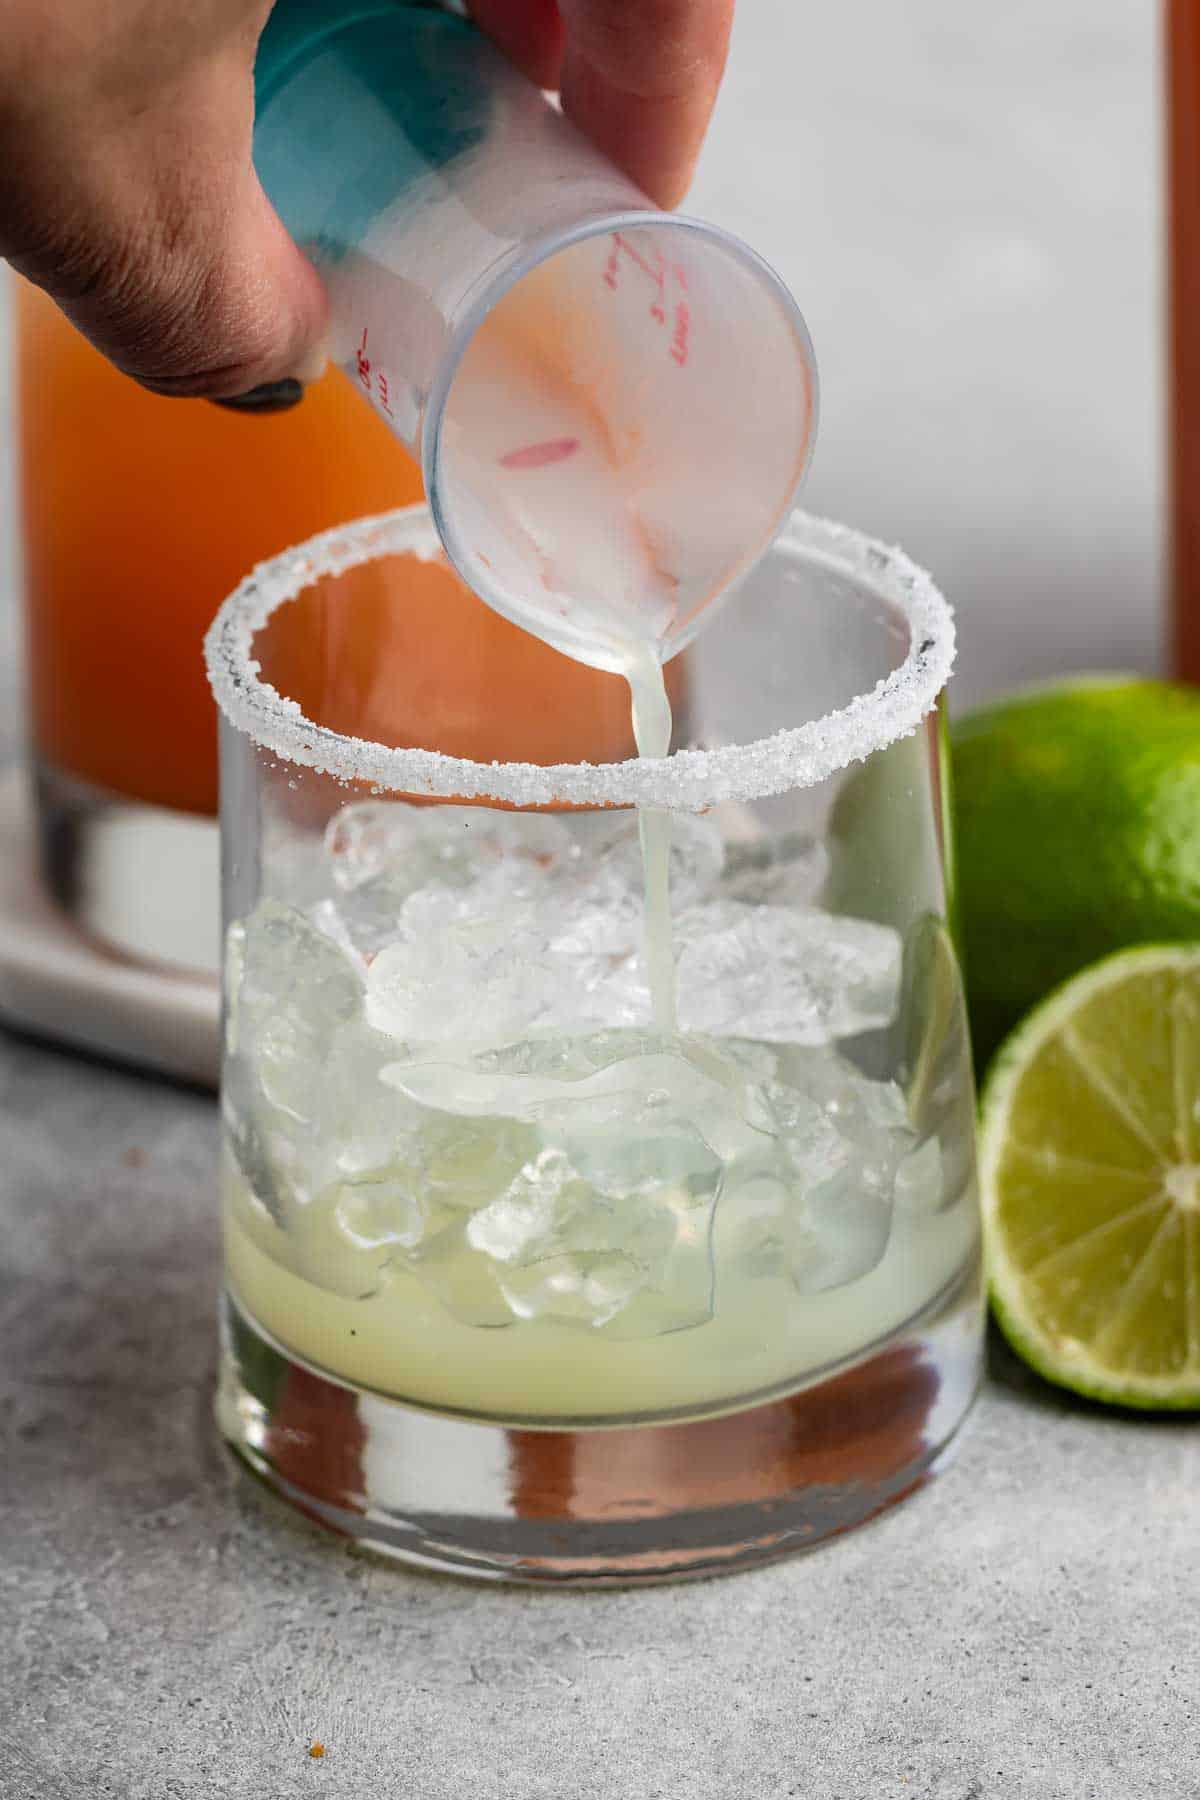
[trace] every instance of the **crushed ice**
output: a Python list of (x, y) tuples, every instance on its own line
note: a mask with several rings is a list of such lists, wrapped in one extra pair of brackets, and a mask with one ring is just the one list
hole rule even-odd
[[(231, 1151), (298, 1273), (333, 1292), (364, 1299), (404, 1270), (460, 1320), (487, 1329), (538, 1318), (623, 1339), (695, 1327), (711, 1316), (725, 1264), (811, 1295), (861, 1278), (884, 1254), (895, 1205), (918, 1211), (929, 1175), (896, 1085), (868, 1079), (837, 1046), (891, 1026), (899, 1001), (901, 943), (893, 930), (779, 898), (810, 885), (811, 847), (797, 842), (793, 858), (726, 857), (717, 823), (703, 816), (680, 821), (672, 849), (682, 1036), (655, 1033), (641, 961), (641, 867), (633, 813), (548, 816), (373, 801), (344, 807), (326, 831), (327, 893), (304, 913), (267, 899), (229, 934), (226, 1113)], [(757, 904), (746, 898), (748, 868), (762, 878)]]

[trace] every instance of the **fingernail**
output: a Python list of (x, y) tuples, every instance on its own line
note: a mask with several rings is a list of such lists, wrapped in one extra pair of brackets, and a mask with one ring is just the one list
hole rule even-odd
[(304, 392), (303, 384), (293, 377), (265, 383), (240, 396), (215, 399), (213, 403), (225, 408), (246, 413), (274, 413), (292, 408), (302, 400)]
[(322, 342), (312, 348), (296, 366), (296, 375), (306, 385), (313, 384), (325, 374), (329, 361), (329, 354), (327, 344)]

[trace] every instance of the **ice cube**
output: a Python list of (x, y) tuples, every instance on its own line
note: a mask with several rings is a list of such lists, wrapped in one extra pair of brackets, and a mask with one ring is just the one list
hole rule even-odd
[(561, 1144), (550, 1131), (515, 1170), (511, 1158), (528, 1147), (531, 1128), (498, 1118), (456, 1119), (442, 1117), (446, 1149), (472, 1141), (490, 1170), (487, 1182), (471, 1181), (461, 1153), (438, 1170), (426, 1163), (424, 1192), (432, 1193), (440, 1176), (446, 1204), (468, 1205), (449, 1226), (400, 1252), (405, 1262), (455, 1316), (467, 1322), (498, 1323), (497, 1295), (513, 1317), (545, 1319), (609, 1331), (617, 1336), (648, 1336), (704, 1322), (712, 1308), (711, 1220), (723, 1168), (698, 1135), (678, 1127), (630, 1150), (635, 1131), (582, 1131)]
[(761, 1090), (765, 1095), (768, 1117), (787, 1124), (798, 1104), (803, 1110), (815, 1105), (846, 1135), (857, 1142), (898, 1146), (902, 1154), (917, 1141), (903, 1093), (894, 1081), (869, 1078), (835, 1048), (789, 1046), (779, 1054), (780, 1081)]
[(890, 1232), (891, 1210), (889, 1196), (860, 1184), (852, 1153), (844, 1150), (841, 1168), (811, 1168), (786, 1153), (766, 1165), (729, 1171), (718, 1215), (715, 1253), (718, 1272), (731, 1267), (751, 1276), (786, 1278), (800, 1295), (813, 1295), (844, 1286), (870, 1272), (882, 1258)]
[(352, 804), (336, 814), (327, 827), (325, 842), (334, 881), (342, 892), (352, 891), (390, 871), (406, 880), (408, 893), (427, 886), (469, 887), (503, 860), (516, 859), (543, 866), (571, 852), (571, 836), (556, 816), (468, 806), (418, 806), (403, 802), (379, 800)]
[(667, 1179), (650, 1189), (577, 1212), (564, 1233), (574, 1260), (590, 1273), (594, 1267), (591, 1258), (620, 1255), (632, 1261), (642, 1273), (636, 1288), (630, 1285), (619, 1308), (614, 1308), (607, 1319), (593, 1320), (608, 1336), (623, 1340), (643, 1339), (701, 1325), (712, 1317), (714, 1297), (712, 1234), (716, 1188), (706, 1198)]
[(694, 1036), (686, 1040), (685, 1053), (699, 1068), (720, 1071), (719, 1079), (727, 1086), (738, 1081), (760, 1084), (773, 1082), (779, 1073), (780, 1053), (774, 1046), (733, 1037), (711, 1038)]
[(345, 1298), (366, 1299), (379, 1291), (387, 1266), (420, 1242), (427, 1222), (420, 1198), (400, 1181), (337, 1184), (327, 1189), (291, 1219), (289, 1229), (290, 1248), (298, 1271), (314, 1286)]
[[(465, 1237), (474, 1210), (485, 1208), (504, 1192), (537, 1148), (536, 1135), (506, 1121), (458, 1121), (436, 1116), (421, 1119), (419, 1131), (397, 1146), (393, 1162), (332, 1183), (310, 1203), (292, 1211), (288, 1220), (288, 1254), (294, 1265), (312, 1284), (351, 1299), (377, 1294), (393, 1266), (408, 1270), (462, 1323), (491, 1327), (513, 1323), (498, 1282), (494, 1259), (477, 1251)], [(357, 1146), (341, 1145), (336, 1160), (348, 1166)]]
[(262, 901), (241, 928), (236, 991), (230, 999), (236, 1046), (251, 1066), (258, 1086), (270, 1104), (300, 1124), (312, 1124), (319, 1106), (333, 1037), (340, 1027), (362, 1015), (363, 989), (357, 970), (331, 940), (301, 914), (272, 900)]
[(367, 965), (385, 948), (404, 935), (403, 915), (405, 906), (414, 892), (408, 873), (401, 867), (395, 870), (388, 868), (328, 903), (337, 920), (336, 933), (350, 940), (357, 954)]
[(364, 955), (352, 936), (335, 901), (325, 898), (313, 904), (308, 910), (307, 916), (320, 932), (339, 948), (358, 973), (360, 980), (364, 979), (367, 965)]
[(693, 909), (679, 920), (677, 977), (680, 1024), (684, 1031), (811, 1046), (886, 1026), (895, 1017), (899, 995), (901, 938), (887, 926), (797, 908), (758, 906), (722, 899)]
[(362, 1019), (343, 1027), (333, 1038), (324, 1071), (324, 1085), (313, 1134), (322, 1167), (322, 1183), (382, 1178), (390, 1174), (403, 1174), (418, 1164), (422, 1111), (381, 1079), (383, 1069), (396, 1053), (395, 1041), (376, 1032)]
[(791, 1191), (771, 1164), (759, 1163), (729, 1172), (714, 1224), (714, 1259), (719, 1278), (734, 1271), (757, 1278), (789, 1276), (787, 1219), (792, 1202)]
[(245, 957), (245, 926), (236, 921), (230, 925), (226, 934), (222, 991), (224, 1046), (227, 1055), (233, 1055), (238, 1050), (240, 999)]
[(373, 1028), (408, 1043), (485, 1045), (518, 1039), (540, 1026), (554, 999), (553, 980), (538, 940), (502, 914), (488, 919), (443, 921), (440, 929), (415, 930), (382, 949), (371, 963), (366, 984), (366, 1015)]
[[(491, 1051), (479, 1058), (479, 1066), (496, 1072), (543, 1075), (564, 1083), (582, 1081), (645, 1057), (681, 1057), (686, 1061), (691, 1048), (676, 1037), (650, 1026), (608, 1029), (565, 1040), (535, 1039)], [(620, 1076), (609, 1076), (618, 1089), (631, 1086), (627, 1079)], [(608, 1083), (600, 1082), (598, 1091), (604, 1091)]]
[(337, 949), (300, 914), (273, 901), (263, 901), (244, 923), (231, 926), (227, 942), (226, 987), (226, 1058), (222, 1081), (222, 1110), (229, 1146), (244, 1178), (277, 1223), (284, 1224), (311, 1198), (316, 1172), (318, 1126), (336, 1035), (361, 1014), (362, 988), (356, 972)]
[(527, 1099), (539, 1100), (544, 1092), (544, 1078), (480, 1068), (470, 1058), (389, 1063), (382, 1071), (382, 1079), (416, 1104), (466, 1118), (525, 1117)]
[(809, 907), (818, 895), (828, 869), (828, 857), (821, 840), (807, 833), (795, 832), (775, 836), (764, 834), (730, 846), (720, 884), (721, 895), (725, 898), (758, 905), (769, 904)]
[(891, 1185), (867, 1183), (851, 1155), (841, 1169), (813, 1180), (804, 1168), (793, 1163), (791, 1171), (799, 1202), (789, 1209), (786, 1241), (788, 1269), (797, 1292), (803, 1295), (825, 1292), (856, 1281), (876, 1267), (885, 1252), (891, 1226)]
[(546, 920), (550, 933), (543, 952), (546, 968), (552, 978), (547, 1008), (540, 1022), (540, 1029), (565, 1036), (649, 1025), (652, 1017), (651, 997), (645, 974), (641, 945), (628, 921), (620, 922), (615, 914), (601, 908), (578, 912), (566, 926)]
[(492, 1074), (542, 1077), (554, 1082), (571, 1082), (584, 1079), (613, 1064), (634, 1056), (674, 1048), (674, 1042), (651, 1030), (625, 1029), (603, 1029), (583, 1036), (534, 1038), (495, 1048), (480, 1054), (474, 1061), (480, 1074)]
[(518, 1041), (532, 1033), (570, 1035), (637, 1025), (650, 1019), (650, 1000), (640, 958), (641, 902), (622, 888), (617, 898), (630, 902), (631, 916), (597, 907), (595, 890), (546, 872), (533, 859), (497, 862), (474, 887), (451, 890), (424, 888), (406, 898), (390, 927), (390, 941), (374, 958), (367, 978), (367, 1015), (377, 1028), (412, 1043), (456, 1043), (476, 1048)]
[[(565, 911), (563, 898), (536, 868), (516, 887), (508, 864), (471, 888), (442, 895), (429, 888), (407, 898), (389, 949), (406, 942), (416, 968), (444, 967), (446, 978), (458, 984), (449, 992), (460, 1014), (466, 993), (471, 1025), (456, 1032), (440, 997), (434, 997), (434, 1031), (420, 1026), (406, 1034), (422, 1042), (443, 1042), (458, 1035), (472, 1044), (503, 1044), (532, 1031), (571, 1035), (649, 1021), (649, 992), (640, 961), (640, 944), (624, 926), (614, 939), (610, 914)], [(405, 1031), (406, 1004), (393, 1028)]]
[(613, 1126), (586, 1123), (587, 1104), (581, 1101), (568, 1110), (549, 1115), (542, 1129), (557, 1139), (560, 1131), (568, 1157), (587, 1183), (600, 1195), (616, 1200), (671, 1189), (673, 1200), (683, 1205), (710, 1206), (715, 1199), (722, 1175), (722, 1163), (698, 1130), (672, 1116), (665, 1105), (656, 1111), (648, 1107)]
[(547, 1039), (540, 1061), (534, 1044), (526, 1043), (475, 1058), (415, 1060), (386, 1065), (381, 1078), (417, 1104), (473, 1118), (506, 1117), (540, 1125), (547, 1135), (597, 1131), (627, 1135), (630, 1156), (642, 1140), (657, 1143), (670, 1133), (689, 1132), (720, 1158), (732, 1156), (758, 1142), (755, 1127), (747, 1121), (744, 1072), (735, 1064), (723, 1062), (702, 1044), (672, 1045), (651, 1033), (613, 1032), (565, 1046)]
[(706, 1198), (675, 1183), (668, 1174), (656, 1182), (641, 1180), (640, 1191), (606, 1195), (590, 1184), (569, 1157), (556, 1150), (544, 1153), (543, 1169), (551, 1178), (536, 1197), (525, 1191), (521, 1214), (497, 1206), (485, 1222), (474, 1219), (467, 1233), (504, 1251), (498, 1276), (503, 1293), (517, 1316), (605, 1330), (618, 1338), (648, 1337), (701, 1324), (711, 1316), (713, 1286), (710, 1235), (715, 1184)]
[(735, 1214), (744, 1206), (738, 1197), (740, 1183), (759, 1184), (767, 1174), (781, 1213), (770, 1221), (762, 1187), (752, 1187), (750, 1214), (766, 1222), (766, 1236), (800, 1294), (815, 1294), (855, 1281), (875, 1267), (883, 1255), (890, 1234), (898, 1168), (915, 1143), (902, 1098), (894, 1084), (870, 1081), (834, 1052), (809, 1052), (797, 1066), (804, 1070), (804, 1087), (764, 1086), (754, 1095), (755, 1121), (772, 1139), (771, 1153), (728, 1173), (724, 1202)]
[(931, 1217), (941, 1209), (946, 1195), (942, 1151), (937, 1137), (929, 1137), (905, 1157), (898, 1168), (895, 1182), (894, 1203), (897, 1213), (913, 1219)]
[(524, 1319), (552, 1319), (558, 1322), (598, 1328), (609, 1324), (641, 1293), (646, 1284), (646, 1271), (632, 1258), (619, 1252), (603, 1252), (591, 1255), (557, 1255), (505, 1272), (499, 1280), (506, 1299), (516, 1317)]
[(369, 801), (348, 805), (333, 816), (326, 827), (324, 843), (333, 880), (340, 891), (350, 891), (377, 877), (390, 862), (402, 862), (415, 841), (418, 817), (418, 808), (387, 801)]
[(466, 1241), (498, 1262), (513, 1262), (534, 1257), (551, 1244), (561, 1223), (560, 1214), (571, 1206), (571, 1188), (578, 1178), (561, 1149), (545, 1149), (522, 1168), (504, 1193), (473, 1213), (466, 1227)]
[(221, 1079), (221, 1111), (226, 1144), (241, 1178), (277, 1225), (285, 1226), (296, 1203), (307, 1197), (306, 1189), (295, 1184), (300, 1161), (286, 1131), (278, 1130), (278, 1116), (262, 1100), (251, 1065), (242, 1055), (226, 1056)]
[(481, 1328), (498, 1328), (514, 1325), (515, 1317), (501, 1286), (498, 1264), (466, 1241), (464, 1220), (460, 1218), (425, 1240), (405, 1258), (406, 1266), (441, 1305), (462, 1323)]
[(543, 879), (537, 865), (498, 865), (473, 886), (460, 886), (434, 881), (414, 887), (412, 868), (390, 866), (333, 902), (339, 922), (339, 931), (349, 937), (359, 955), (368, 963), (396, 943), (417, 943), (438, 935), (453, 924), (482, 924), (507, 918), (514, 925), (525, 919), (532, 884)]
[(405, 912), (409, 902), (423, 894), (444, 911), (447, 893), (464, 897), (483, 889), (479, 904), (459, 901), (458, 909), (472, 917), (529, 899), (553, 862), (570, 858), (571, 840), (566, 828), (553, 816), (465, 806), (415, 806), (400, 802), (376, 801), (354, 804), (335, 816), (326, 831), (326, 848), (334, 882), (340, 891), (336, 906), (342, 925), (360, 951), (371, 957), (401, 933), (418, 931), (424, 921)]
[(224, 1148), (226, 1178), (223, 1184), (223, 1200), (230, 1218), (245, 1236), (267, 1256), (287, 1267), (292, 1267), (289, 1242), (281, 1229), (281, 1220), (256, 1187), (251, 1185), (246, 1171), (238, 1157), (232, 1139), (227, 1135)]
[(507, 1191), (522, 1169), (537, 1155), (542, 1143), (532, 1127), (504, 1118), (473, 1120), (435, 1113), (423, 1120), (420, 1140), (422, 1189), (429, 1201), (454, 1212), (475, 1211)]
[[(372, 961), (367, 1014), (377, 1028), (414, 1042), (506, 1043), (532, 1031), (572, 1034), (648, 1024), (652, 1012), (642, 956), (644, 925), (642, 868), (636, 814), (615, 812), (560, 818), (457, 807), (424, 809), (376, 803), (347, 809), (330, 829), (330, 853), (342, 891), (336, 905), (337, 928), (322, 914), (323, 928), (347, 938)], [(716, 882), (723, 854), (719, 829), (710, 821), (684, 816), (673, 822), (672, 887), (675, 904), (690, 904)]]
[[(559, 922), (555, 941), (576, 941), (591, 954), (627, 955), (640, 949), (644, 923), (644, 882), (638, 814), (627, 810), (573, 815), (569, 824), (573, 844), (569, 858), (555, 860), (548, 870), (554, 915)], [(686, 814), (671, 815), (669, 874), (672, 911), (677, 912), (697, 904), (715, 889), (724, 861), (724, 846), (719, 826), (710, 818)]]
[(468, 1324), (494, 1327), (515, 1322), (502, 1280), (504, 1266), (552, 1246), (563, 1186), (570, 1173), (553, 1153), (539, 1154), (536, 1149), (518, 1168), (513, 1168), (513, 1155), (530, 1144), (520, 1140), (503, 1120), (454, 1130), (459, 1122), (441, 1121), (441, 1152), (431, 1156), (426, 1169), (428, 1200), (440, 1210), (440, 1228), (427, 1234), (406, 1256), (406, 1264), (453, 1316)]
[(334, 1211), (339, 1230), (355, 1248), (367, 1251), (409, 1249), (419, 1243), (426, 1230), (426, 1213), (419, 1196), (408, 1181), (385, 1177), (343, 1184), (337, 1191)]
[[(673, 910), (683, 910), (703, 900), (714, 889), (723, 868), (725, 852), (721, 832), (715, 821), (700, 815), (677, 813), (670, 816), (669, 878)], [(638, 817), (625, 815), (621, 826), (612, 825), (606, 843), (599, 845), (590, 877), (597, 885), (633, 894), (640, 900), (643, 887), (643, 868)]]

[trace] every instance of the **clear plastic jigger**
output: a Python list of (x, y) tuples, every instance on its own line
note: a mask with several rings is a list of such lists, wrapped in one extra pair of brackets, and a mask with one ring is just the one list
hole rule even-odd
[(496, 609), (582, 661), (623, 671), (651, 649), (664, 662), (694, 635), (704, 610), (765, 551), (791, 509), (809, 459), (817, 412), (813, 346), (797, 306), (779, 277), (743, 243), (709, 225), (657, 211), (470, 23), (442, 7), (396, 0), (277, 0), (259, 50), (255, 160), (268, 194), (323, 276), (332, 305), (332, 354), (420, 461), (434, 518), (447, 553), (467, 583)]

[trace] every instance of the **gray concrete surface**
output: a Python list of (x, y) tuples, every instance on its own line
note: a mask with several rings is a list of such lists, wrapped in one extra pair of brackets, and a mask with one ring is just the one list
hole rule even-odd
[[(7, 1799), (286, 1800), (309, 1793), (358, 1800), (990, 1800), (1183, 1800), (1196, 1792), (1200, 1435), (1192, 1425), (1110, 1419), (1058, 1399), (1000, 1359), (957, 1463), (934, 1487), (859, 1534), (789, 1566), (677, 1590), (531, 1596), (399, 1572), (355, 1556), (294, 1520), (224, 1466), (208, 1424), (217, 1266), (213, 1212), (214, 1117), (202, 1098), (16, 1042), (0, 1042), (0, 1188), (7, 1279), (0, 1294), (0, 1589), (0, 1793)], [(306, 1754), (313, 1737), (328, 1747), (319, 1765)]]
[[(1001, 1800), (1183, 1800), (1196, 1793), (1200, 1438), (1194, 1426), (1113, 1418), (1053, 1396), (1000, 1354), (958, 1463), (937, 1486), (868, 1530), (791, 1566), (688, 1589), (586, 1596), (513, 1594), (396, 1572), (356, 1557), (292, 1520), (225, 1467), (208, 1423), (217, 1268), (212, 1104), (170, 1086), (4, 1037), (0, 1062), (0, 1793), (8, 1800), (112, 1795), (120, 1800), (284, 1800), (316, 1792), (346, 1800)], [(942, 0), (847, 0), (840, 6), (744, 0), (730, 79), (694, 205), (744, 232), (779, 262), (807, 306), (825, 373), (825, 424), (811, 501), (900, 540), (937, 571), (962, 612), (964, 696), (1027, 674), (1080, 664), (1153, 663), (1158, 656), (1155, 9), (1119, 0), (1024, 0), (985, 9)], [(0, 706), (2, 744), (15, 742), (11, 707)], [(0, 535), (11, 587), (12, 531)]]

